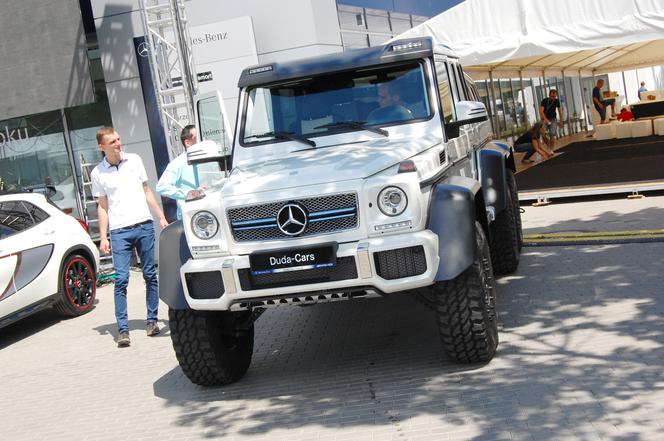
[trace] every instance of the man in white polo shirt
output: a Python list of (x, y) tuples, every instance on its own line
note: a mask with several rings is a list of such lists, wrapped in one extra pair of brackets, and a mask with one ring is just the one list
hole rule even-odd
[[(104, 157), (91, 173), (92, 195), (98, 199), (98, 215), (101, 240), (99, 249), (103, 254), (112, 251), (115, 273), (115, 283), (114, 290), (115, 312), (118, 329), (118, 347), (125, 347), (130, 345), (127, 310), (127, 289), (131, 256), (135, 247), (139, 255), (146, 287), (147, 321), (146, 331), (148, 336), (154, 336), (160, 332), (157, 323), (158, 301), (158, 285), (154, 254), (155, 238), (153, 220), (150, 210), (157, 216), (162, 228), (168, 224), (161, 209), (147, 183), (147, 175), (141, 159), (138, 155), (123, 152), (119, 136), (113, 127), (103, 127), (97, 133), (97, 141)], [(106, 237), (109, 229), (111, 238), (111, 244)]]

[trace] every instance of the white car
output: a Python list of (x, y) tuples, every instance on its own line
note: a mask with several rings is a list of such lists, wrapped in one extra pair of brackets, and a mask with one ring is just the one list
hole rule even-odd
[(0, 328), (44, 308), (51, 307), (64, 316), (76, 316), (92, 310), (95, 301), (97, 273), (99, 265), (99, 253), (89, 235), (85, 224), (64, 213), (39, 193), (15, 193), (11, 194), (0, 194)]

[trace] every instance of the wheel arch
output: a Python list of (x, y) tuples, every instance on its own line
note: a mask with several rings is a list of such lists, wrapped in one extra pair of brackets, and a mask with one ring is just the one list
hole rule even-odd
[(190, 308), (186, 300), (180, 277), (180, 267), (192, 257), (189, 250), (186, 240), (183, 223), (180, 220), (170, 224), (161, 231), (159, 238), (158, 266), (159, 280), (159, 298), (172, 309), (179, 310)]
[(453, 176), (447, 180), (438, 182), (432, 189), (427, 222), (427, 228), (437, 234), (439, 243), (439, 263), (435, 280), (440, 281), (453, 279), (473, 264), (475, 257), (475, 220), (479, 221), (486, 232), (488, 225), (485, 208), (484, 196), (479, 182), (473, 179), (459, 176)]
[(485, 204), (494, 208), (496, 214), (505, 209), (507, 205), (507, 170), (515, 171), (515, 165), (512, 150), (508, 144), (499, 142), (491, 142), (479, 151), (480, 178), (485, 199)]
[(98, 271), (97, 263), (94, 256), (93, 252), (88, 248), (83, 245), (75, 245), (66, 250), (62, 255), (62, 258), (60, 262), (59, 275), (62, 274), (66, 260), (71, 256), (75, 254), (78, 254), (86, 258), (88, 262), (92, 267), (96, 278)]

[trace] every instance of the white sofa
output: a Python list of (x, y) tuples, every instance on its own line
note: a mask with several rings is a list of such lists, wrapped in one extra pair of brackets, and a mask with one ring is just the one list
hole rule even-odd
[(655, 135), (664, 136), (664, 118), (657, 118), (653, 120), (653, 130)]

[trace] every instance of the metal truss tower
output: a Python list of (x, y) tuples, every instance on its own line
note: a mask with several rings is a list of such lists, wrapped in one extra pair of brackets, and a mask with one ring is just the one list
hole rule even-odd
[(185, 12), (184, 0), (140, 0), (154, 88), (171, 157), (171, 159), (183, 151), (179, 138), (180, 131), (186, 125), (194, 122), (193, 96), (197, 90), (196, 72), (190, 45), (189, 30)]

